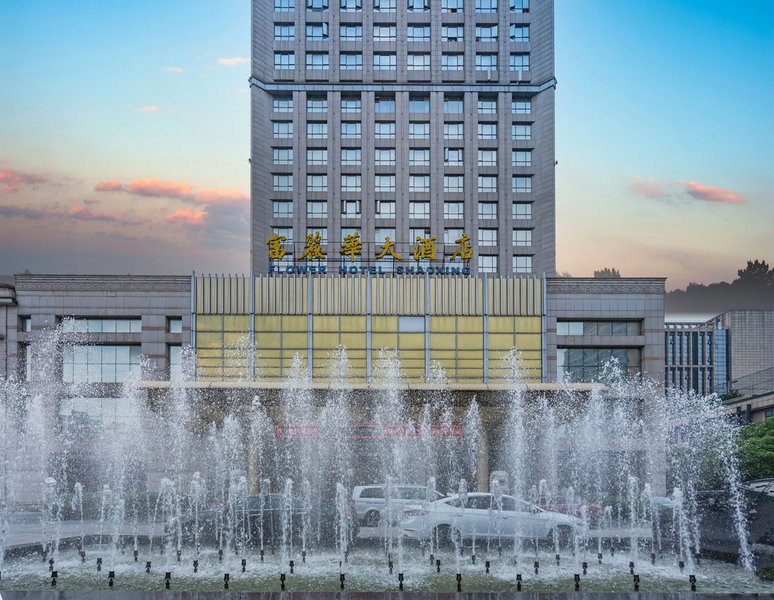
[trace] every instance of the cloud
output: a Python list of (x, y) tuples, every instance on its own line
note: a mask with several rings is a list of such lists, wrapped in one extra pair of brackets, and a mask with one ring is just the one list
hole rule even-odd
[(155, 105), (151, 105), (143, 107), (137, 109), (138, 112), (151, 113), (152, 113), (156, 112), (160, 110), (160, 107)]
[(661, 185), (653, 178), (636, 178), (631, 187), (632, 191), (639, 195), (649, 198), (657, 199), (664, 198), (667, 194), (661, 189)]
[(10, 205), (11, 206), (4, 206), (0, 205), (0, 216), (7, 218), (13, 218), (15, 217), (32, 220), (38, 220), (43, 219), (49, 216), (50, 212), (46, 210), (27, 208), (29, 207), (22, 207)]
[(120, 216), (114, 212), (109, 212), (95, 211), (90, 209), (86, 206), (75, 206), (70, 209), (70, 216), (81, 220), (85, 220), (107, 222), (115, 222), (119, 221), (123, 222), (127, 222), (126, 218)]
[(218, 58), (218, 65), (231, 67), (232, 66), (238, 66), (244, 64), (249, 63), (250, 59), (245, 57), (230, 57), (226, 58)]
[(184, 71), (184, 69), (178, 66), (168, 66), (164, 68), (164, 71), (168, 73), (173, 73), (177, 74), (185, 72)]
[(123, 188), (121, 184), (117, 180), (113, 179), (108, 181), (98, 183), (95, 187), (95, 191), (103, 191), (107, 192), (112, 191), (121, 191)]
[(194, 195), (195, 201), (202, 204), (213, 205), (225, 207), (232, 207), (246, 204), (250, 201), (247, 196), (237, 189), (224, 189), (220, 190), (212, 189), (204, 189)]
[(151, 178), (134, 180), (130, 183), (122, 184), (116, 180), (100, 182), (95, 185), (95, 191), (110, 192), (125, 192), (133, 195), (145, 197), (158, 197), (174, 199), (211, 206), (232, 207), (247, 206), (249, 202), (249, 197), (237, 189), (230, 188), (218, 189), (204, 189), (197, 191), (193, 185), (185, 182), (161, 180)]
[(747, 202), (743, 196), (737, 192), (723, 188), (704, 185), (696, 182), (679, 182), (684, 188), (684, 192), (695, 199), (713, 203), (740, 204)]
[(187, 225), (203, 225), (208, 212), (200, 208), (186, 207), (176, 211), (164, 218), (166, 222), (175, 223), (179, 223)]
[(0, 190), (6, 193), (10, 193), (19, 191), (24, 187), (31, 187), (35, 188), (41, 184), (49, 182), (50, 178), (47, 176), (39, 173), (25, 172), (8, 168), (6, 169), (0, 169)]

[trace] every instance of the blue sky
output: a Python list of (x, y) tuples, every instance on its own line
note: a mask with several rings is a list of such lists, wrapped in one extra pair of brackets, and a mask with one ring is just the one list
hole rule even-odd
[[(249, 2), (190, 0), (186, 2), (43, 0), (32, 2), (0, 0), (0, 263), (0, 272), (134, 272), (247, 271), (249, 251), (247, 213), (249, 134)], [(774, 171), (774, 2), (758, 0), (731, 4), (714, 0), (684, 1), (556, 0), (557, 150), (557, 269), (584, 276), (597, 268), (614, 265), (625, 275), (667, 275), (669, 287), (731, 278), (749, 257), (773, 261)]]

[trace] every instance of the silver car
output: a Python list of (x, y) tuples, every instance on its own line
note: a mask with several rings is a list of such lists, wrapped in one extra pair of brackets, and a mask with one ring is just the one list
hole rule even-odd
[(547, 538), (556, 532), (561, 542), (566, 542), (581, 523), (580, 518), (546, 510), (504, 494), (497, 499), (492, 493), (468, 493), (463, 497), (456, 495), (427, 504), (408, 507), (400, 524), (402, 535), (408, 538), (423, 541), (433, 538), (438, 540), (439, 545), (446, 545), (452, 542), (473, 538), (480, 539), (511, 540), (515, 537), (528, 538)]
[[(364, 526), (375, 527), (379, 525), (386, 507), (386, 485), (374, 484), (376, 485), (354, 486), (353, 495), (356, 517)], [(428, 502), (428, 491), (426, 486), (418, 485), (408, 485), (398, 484), (393, 487), (391, 503), (395, 511), (394, 517), (396, 522), (405, 507)], [(438, 492), (432, 492), (430, 500), (436, 500), (446, 497)]]

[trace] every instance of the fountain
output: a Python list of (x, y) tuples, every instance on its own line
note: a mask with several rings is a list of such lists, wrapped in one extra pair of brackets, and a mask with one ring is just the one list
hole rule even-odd
[[(751, 574), (753, 556), (747, 536), (745, 500), (733, 451), (737, 426), (720, 412), (717, 399), (684, 395), (622, 376), (612, 363), (590, 394), (567, 387), (551, 396), (528, 391), (515, 350), (505, 358), (511, 381), (497, 402), (458, 397), (448, 388), (441, 368), (433, 368), (430, 389), (409, 396), (401, 383), (400, 356), (386, 349), (374, 363), (375, 387), (366, 397), (349, 385), (347, 352), (342, 348), (332, 350), (330, 386), (320, 394), (312, 387), (306, 362), (296, 355), (291, 375), (277, 394), (263, 392), (217, 406), (190, 386), (193, 356), (162, 402), (149, 400), (136, 372), (124, 386), (114, 421), (95, 423), (71, 408), (88, 403), (94, 392), (84, 385), (38, 384), (28, 387), (12, 381), (0, 381), (0, 589), (166, 589), (365, 590), (510, 591), (635, 590), (774, 591)], [(738, 565), (707, 560), (700, 490), (710, 481), (724, 484), (730, 521), (736, 530)], [(406, 508), (401, 489), (408, 484), (425, 486), (409, 511), (413, 514), (438, 514), (437, 495), (456, 495), (459, 508), (452, 527), (418, 543), (400, 534)], [(575, 515), (576, 527), (554, 529), (543, 538), (521, 522), (509, 522), (505, 501)], [(360, 527), (353, 507), (352, 486), (379, 483), (385, 492), (378, 527)], [(455, 535), (467, 504), (481, 491), (492, 493), (489, 509), (476, 510), (480, 524), (471, 537)], [(52, 344), (68, 344), (59, 331), (32, 352), (48, 365)]]

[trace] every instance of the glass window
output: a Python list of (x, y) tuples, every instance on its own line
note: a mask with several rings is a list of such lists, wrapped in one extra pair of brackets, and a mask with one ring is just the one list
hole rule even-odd
[(464, 175), (444, 175), (444, 192), (451, 193), (460, 193), (464, 192)]
[(345, 24), (340, 24), (340, 39), (343, 41), (362, 41), (362, 24), (355, 24), (347, 23)]
[(394, 95), (376, 95), (375, 100), (374, 111), (377, 113), (395, 113), (395, 99)]
[(327, 175), (321, 174), (323, 175), (317, 174), (313, 175), (307, 175), (307, 192), (327, 192)]
[(320, 52), (306, 52), (306, 68), (313, 70), (321, 70), (329, 68), (329, 58), (328, 53)]
[(451, 25), (442, 25), (442, 42), (460, 42), (464, 41), (464, 26), (460, 24), (455, 24)]
[(280, 96), (273, 98), (273, 111), (278, 112), (293, 112), (293, 101), (292, 96)]
[(376, 53), (373, 55), (374, 65), (374, 70), (396, 70), (396, 53)]
[(391, 139), (395, 138), (395, 122), (376, 122), (374, 126), (375, 139)]
[(361, 157), (361, 148), (341, 148), (341, 166), (360, 166), (362, 158)]
[(497, 71), (497, 53), (480, 53), (476, 55), (476, 70), (481, 71)]
[(430, 25), (408, 25), (407, 30), (407, 40), (410, 42), (430, 42)]
[(409, 53), (407, 57), (407, 70), (428, 70), (430, 67), (430, 54), (424, 53)]
[[(69, 333), (142, 333), (141, 319), (137, 318), (121, 318), (101, 319), (74, 317), (63, 317), (62, 322), (62, 331)], [(31, 322), (30, 317), (26, 317), (29, 321), (31, 328)], [(23, 331), (30, 331), (30, 329), (23, 329)], [(27, 327), (26, 322), (23, 326)]]
[(430, 162), (430, 149), (409, 149), (409, 166), (429, 166)]
[(532, 246), (532, 229), (514, 229), (512, 234), (513, 236), (513, 246)]
[(442, 53), (442, 69), (452, 71), (462, 71), (464, 68), (464, 53)]
[(327, 122), (307, 122), (307, 139), (327, 139), (328, 133)]
[(409, 139), (429, 139), (430, 130), (430, 126), (429, 122), (409, 122)]
[(376, 148), (375, 151), (375, 166), (391, 166), (395, 165), (396, 151), (394, 148)]
[(327, 219), (328, 215), (327, 205), (327, 201), (307, 201), (307, 218)]
[(376, 202), (376, 214), (378, 218), (395, 218), (395, 201), (385, 201), (381, 200)]
[(289, 165), (293, 163), (293, 148), (272, 148), (273, 158), (273, 164), (278, 165)]
[(308, 95), (306, 104), (307, 108), (307, 112), (327, 113), (328, 109), (327, 96)]
[(453, 202), (445, 201), (444, 204), (444, 219), (450, 220), (457, 219), (464, 219), (464, 202)]
[(295, 10), (295, 0), (274, 0), (274, 10), (277, 12), (291, 12)]
[(430, 217), (430, 202), (424, 202), (410, 201), (409, 204), (409, 217), (413, 219), (428, 218)]
[(452, 123), (444, 123), (444, 139), (449, 140), (462, 140), (464, 131), (464, 124), (461, 122), (456, 122)]
[(429, 97), (425, 96), (421, 96), (409, 95), (409, 111), (417, 113), (430, 113), (430, 101)]
[(273, 206), (273, 210), (272, 214), (273, 218), (293, 218), (293, 202), (288, 200), (274, 200), (272, 204)]
[(182, 347), (179, 345), (170, 344), (168, 347), (168, 358), (169, 374), (170, 380), (180, 380), (182, 377)]
[(306, 39), (309, 41), (326, 41), (329, 37), (328, 23), (308, 23), (306, 26)]
[(276, 234), (280, 237), (284, 237), (286, 242), (292, 244), (293, 240), (293, 227), (272, 227), (272, 233)]
[(392, 241), (396, 241), (396, 231), (394, 227), (376, 227), (375, 230), (375, 240), (377, 244), (381, 244), (388, 236)]
[(417, 237), (422, 238), (430, 237), (430, 229), (423, 227), (410, 227), (409, 230), (409, 238), (413, 243)]
[(494, 228), (480, 228), (478, 231), (478, 246), (497, 246), (497, 240), (498, 238), (497, 234), (498, 230)]
[(363, 58), (361, 53), (340, 53), (340, 69), (345, 70), (355, 70), (362, 69), (363, 62)]
[(483, 175), (478, 175), (478, 193), (497, 193), (497, 176)]
[(311, 235), (315, 236), (316, 234), (320, 234), (320, 241), (321, 245), (326, 245), (328, 241), (327, 228), (323, 227), (322, 228), (318, 227), (307, 227), (307, 235)]
[(512, 140), (527, 140), (531, 139), (531, 124), (521, 123), (517, 123), (512, 125)]
[(358, 96), (346, 96), (342, 95), (341, 102), (341, 113), (352, 113), (361, 112), (361, 98)]
[(478, 166), (488, 166), (497, 167), (497, 149), (487, 149), (485, 150), (478, 150)]
[(513, 256), (513, 273), (532, 273), (532, 256)]
[(512, 53), (510, 56), (510, 61), (509, 65), (511, 71), (529, 71), (530, 67), (529, 54), (527, 53)]
[(357, 227), (345, 227), (341, 229), (341, 241), (343, 242), (346, 237), (352, 235), (357, 234), (362, 241), (361, 229)]
[(497, 255), (478, 255), (478, 273), (497, 273)]
[(293, 121), (280, 121), (278, 122), (273, 122), (273, 134), (274, 138), (281, 139), (293, 138)]
[(514, 202), (512, 206), (512, 218), (515, 220), (528, 220), (532, 218), (532, 207), (531, 203)]
[(374, 24), (373, 29), (373, 37), (374, 41), (386, 41), (388, 42), (396, 40), (396, 25), (392, 24), (384, 25), (386, 24)]
[(274, 37), (275, 41), (293, 41), (295, 37), (295, 25), (292, 23), (274, 23)]
[(374, 0), (374, 12), (395, 12), (397, 8), (397, 0)]
[(275, 174), (273, 177), (273, 191), (278, 192), (293, 192), (293, 174), (285, 174), (279, 175)]
[(395, 175), (374, 175), (375, 187), (375, 192), (395, 192)]
[(321, 166), (327, 165), (328, 161), (328, 149), (311, 148), (307, 150), (307, 165), (316, 166)]
[(476, 0), (476, 13), (497, 13), (497, 0)]
[(498, 38), (498, 28), (496, 24), (476, 24), (476, 42), (496, 42)]
[(477, 104), (477, 110), (479, 114), (497, 114), (497, 97), (483, 96), (479, 96)]
[(426, 12), (430, 10), (430, 0), (407, 0), (407, 10), (410, 12)]
[(361, 122), (355, 122), (341, 121), (341, 139), (356, 139), (361, 137)]
[(512, 181), (512, 192), (517, 193), (530, 193), (532, 190), (532, 178), (529, 176), (513, 176)]
[(478, 219), (497, 219), (497, 202), (478, 202)]
[(557, 321), (557, 335), (565, 336), (568, 335), (584, 335), (584, 323), (582, 322)]
[(462, 13), (464, 5), (464, 0), (441, 0), (441, 11), (449, 13)]
[(462, 113), (464, 109), (464, 100), (462, 96), (444, 95), (444, 113)]
[(430, 175), (409, 175), (409, 192), (424, 193), (430, 191)]
[(362, 11), (362, 0), (340, 0), (340, 12), (347, 12)]
[(30, 316), (19, 316), (19, 331), (24, 332), (32, 332), (32, 320)]
[(291, 70), (295, 68), (295, 56), (293, 52), (274, 52), (274, 68), (281, 70)]
[(90, 346), (83, 345), (65, 346), (63, 350), (63, 382), (68, 383), (124, 383), (129, 377), (131, 372), (139, 370), (141, 365), (140, 345), (132, 345)]
[(525, 43), (529, 42), (529, 25), (525, 24), (510, 24), (510, 33), (509, 37), (511, 42)]
[(464, 153), (462, 148), (444, 148), (444, 166), (463, 166), (463, 159)]
[(510, 11), (517, 13), (524, 13), (529, 12), (529, 0), (510, 0)]
[(343, 200), (341, 204), (342, 210), (342, 217), (347, 218), (358, 218), (361, 214), (361, 200)]
[(512, 114), (527, 114), (531, 113), (531, 100), (528, 98), (520, 98), (514, 97), (512, 101)]
[(454, 245), (457, 243), (456, 240), (460, 239), (463, 234), (463, 228), (444, 228), (444, 245)]
[(328, 0), (306, 0), (306, 9), (312, 11), (323, 11), (328, 10)]
[(512, 166), (525, 167), (531, 166), (532, 162), (531, 158), (532, 156), (532, 150), (512, 150)]
[(361, 190), (361, 175), (341, 175), (341, 192), (345, 193), (360, 192)]
[(478, 139), (497, 139), (497, 123), (478, 123)]

